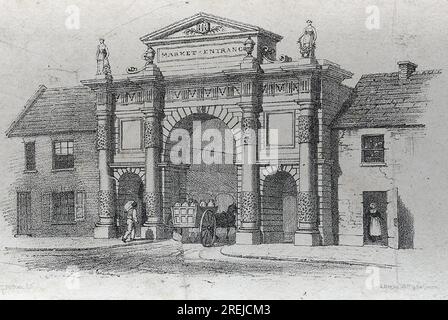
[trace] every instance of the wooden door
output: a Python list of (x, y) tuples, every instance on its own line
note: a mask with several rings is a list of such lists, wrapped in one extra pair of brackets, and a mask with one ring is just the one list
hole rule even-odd
[(31, 192), (18, 192), (17, 195), (17, 235), (29, 235), (30, 233), (31, 210)]
[(283, 222), (284, 238), (284, 242), (293, 242), (295, 233), (297, 229), (297, 217), (296, 200), (296, 196), (287, 195), (283, 197)]

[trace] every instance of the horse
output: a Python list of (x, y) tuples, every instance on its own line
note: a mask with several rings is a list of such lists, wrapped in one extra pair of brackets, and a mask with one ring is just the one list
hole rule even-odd
[(216, 223), (217, 227), (226, 228), (226, 239), (227, 243), (229, 240), (229, 236), (230, 228), (236, 226), (237, 205), (234, 203), (228, 207), (227, 211), (223, 211), (220, 213), (216, 213)]

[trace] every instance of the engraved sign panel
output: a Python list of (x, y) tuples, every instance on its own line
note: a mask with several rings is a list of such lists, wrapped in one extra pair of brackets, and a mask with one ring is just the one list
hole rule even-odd
[(187, 47), (183, 46), (164, 48), (157, 48), (157, 61), (160, 63), (184, 60), (207, 59), (211, 59), (221, 57), (234, 57), (243, 56), (246, 54), (242, 42), (227, 42), (229, 43), (209, 44), (195, 44)]

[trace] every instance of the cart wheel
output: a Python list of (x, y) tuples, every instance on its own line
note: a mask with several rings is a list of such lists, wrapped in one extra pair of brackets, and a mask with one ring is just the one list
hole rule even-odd
[(200, 238), (201, 242), (204, 247), (209, 247), (213, 246), (214, 240), (215, 242), (216, 230), (216, 219), (214, 213), (210, 210), (206, 210), (203, 214), (201, 219), (200, 226)]

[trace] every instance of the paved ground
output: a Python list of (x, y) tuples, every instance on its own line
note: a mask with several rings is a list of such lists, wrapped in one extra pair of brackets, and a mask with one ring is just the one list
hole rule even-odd
[(352, 246), (318, 246), (314, 247), (300, 246), (296, 246), (292, 244), (262, 244), (260, 245), (238, 245), (226, 246), (221, 249), (221, 253), (226, 256), (248, 258), (255, 258), (271, 260), (282, 260), (302, 262), (329, 262), (358, 265), (371, 266), (396, 266), (398, 251), (387, 247), (373, 246), (356, 247)]
[(400, 279), (401, 272), (398, 268), (323, 263), (245, 259), (223, 256), (220, 252), (222, 247), (205, 248), (196, 244), (183, 244), (171, 240), (155, 243), (143, 243), (138, 245), (82, 250), (36, 251), (10, 250), (0, 252), (1, 273), (0, 278), (0, 298), (70, 299), (75, 298), (108, 299), (118, 298), (141, 299), (283, 299), (352, 298), (364, 299), (369, 298), (446, 298), (445, 289), (436, 286), (416, 284)]

